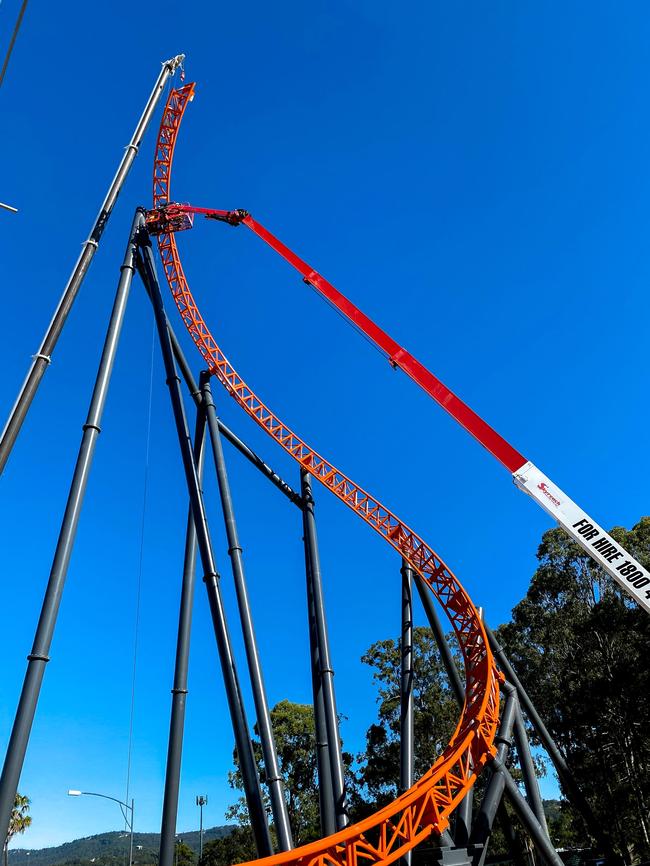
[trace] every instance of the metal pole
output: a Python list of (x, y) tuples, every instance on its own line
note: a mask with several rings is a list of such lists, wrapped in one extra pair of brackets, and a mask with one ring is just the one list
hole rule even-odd
[(220, 659), (222, 671), (235, 738), (236, 746), (252, 828), (259, 856), (268, 856), (273, 853), (258, 774), (226, 620), (204, 503), (196, 471), (180, 388), (180, 381), (175, 366), (172, 346), (149, 238), (144, 231), (139, 236), (138, 269), (152, 300), (174, 416), (197, 536), (197, 540)]
[(134, 270), (135, 248), (134, 234), (144, 222), (143, 212), (139, 209), (135, 215), (123, 263), (86, 422), (83, 426), (83, 433), (51, 570), (31, 653), (28, 657), (28, 665), (0, 779), (0, 840), (6, 838), (46, 665), (49, 660), (49, 653), (68, 568), (100, 426)]
[(449, 679), (451, 688), (458, 703), (462, 707), (465, 701), (465, 688), (448, 644), (442, 627), (436, 612), (431, 592), (420, 575), (416, 574), (415, 582), (430, 626), (434, 635), (443, 663)]
[(487, 852), (487, 843), (498, 806), (504, 792), (531, 838), (542, 858), (551, 866), (561, 866), (562, 861), (555, 850), (545, 829), (541, 826), (529, 805), (523, 797), (506, 766), (512, 733), (518, 709), (517, 689), (506, 681), (503, 685), (503, 690), (507, 696), (499, 730), (497, 754), (491, 762), (492, 775), (488, 782), (482, 805), (472, 832), (472, 842), (483, 843), (484, 847), (478, 862), (479, 866), (484, 863)]
[(527, 862), (520, 839), (516, 832), (507, 810), (504, 800), (501, 800), (497, 812), (496, 821), (500, 826), (509, 849), (510, 856), (513, 862), (517, 866), (533, 866), (533, 864)]
[(490, 646), (499, 665), (507, 677), (509, 682), (517, 689), (519, 699), (535, 731), (552, 762), (568, 798), (584, 818), (589, 831), (606, 852), (611, 852), (611, 845), (606, 838), (588, 803), (578, 785), (563, 755), (548, 731), (531, 700), (522, 685), (494, 634), (488, 625), (484, 623)]
[[(192, 614), (195, 583), (196, 559), (196, 533), (190, 505), (188, 512), (179, 616), (168, 747), (159, 850), (159, 866), (172, 866), (174, 858), (174, 847), (178, 806), (188, 675)], [(205, 433), (205, 412), (199, 405), (196, 416), (193, 451), (199, 485), (202, 477)]]
[(311, 576), (314, 606), (316, 630), (318, 642), (324, 708), (331, 770), (337, 829), (342, 829), (349, 823), (339, 729), (333, 680), (334, 673), (331, 662), (323, 595), (321, 571), (316, 530), (314, 503), (310, 477), (306, 470), (301, 469), (301, 492), (304, 503), (303, 514), (305, 543), (310, 565), (309, 572)]
[(337, 828), (335, 804), (333, 791), (328, 739), (322, 685), (320, 656), (319, 652), (310, 557), (305, 539), (303, 515), (303, 540), (304, 544), (308, 624), (310, 647), (311, 670), (316, 747), (316, 753), (319, 793), (319, 805), (321, 832), (322, 837), (334, 834)]
[(133, 855), (134, 833), (134, 800), (132, 797), (131, 804), (131, 813), (130, 836), (129, 861), (129, 866), (133, 866)]
[[(415, 573), (415, 583), (444, 665), (452, 691), (460, 707), (463, 707), (465, 699), (465, 689), (459, 672), (450, 649), (436, 610), (431, 593), (421, 576)], [(473, 799), (473, 790), (469, 790), (455, 811), (455, 845), (460, 846), (466, 845), (469, 838), (472, 821)]]
[[(220, 431), (223, 435), (237, 450), (278, 488), (293, 504), (302, 509), (303, 504), (301, 496), (286, 482), (260, 457), (219, 419), (218, 422)], [(174, 331), (165, 313), (165, 316), (175, 358), (177, 362), (182, 376), (196, 405), (199, 405), (202, 399), (199, 387), (194, 378), (193, 374)]]
[(493, 765), (503, 779), (505, 791), (512, 806), (523, 825), (527, 831), (541, 856), (551, 866), (562, 866), (563, 862), (559, 855), (553, 846), (547, 834), (537, 820), (525, 799), (521, 794), (515, 782), (505, 767), (499, 766), (498, 759), (494, 759)]
[(286, 482), (264, 461), (230, 429), (219, 419), (218, 424), (220, 431), (226, 439), (276, 487), (294, 504), (302, 509), (302, 497)]
[(207, 795), (198, 795), (196, 798), (196, 802), (200, 809), (200, 832), (199, 845), (200, 849), (199, 854), (199, 866), (201, 866), (201, 862), (203, 857), (203, 806), (208, 803), (208, 799)]
[[(479, 859), (479, 864), (483, 863), (487, 854), (487, 846), (498, 807), (502, 797), (505, 784), (505, 775), (509, 775), (505, 767), (511, 743), (512, 730), (516, 713), (516, 690), (507, 682), (502, 685), (506, 696), (505, 704), (501, 718), (497, 740), (498, 744), (496, 757), (493, 762), (493, 769), (487, 784), (483, 799), (474, 824), (471, 835), (471, 843), (484, 846)], [(498, 773), (499, 766), (504, 768), (504, 773)]]
[(455, 812), (454, 841), (456, 846), (461, 847), (468, 843), (471, 830), (473, 807), (473, 787), (465, 796), (457, 808)]
[(167, 80), (173, 75), (185, 57), (181, 54), (165, 62), (134, 131), (99, 211), (88, 238), (83, 244), (81, 253), (68, 280), (53, 316), (36, 354), (0, 437), (0, 474), (2, 473), (24, 420), (44, 374), (51, 361), (51, 356), (82, 283), (96, 251), (107, 222), (136, 155), (146, 130)]
[(253, 695), (272, 812), (280, 850), (287, 851), (293, 847), (293, 841), (275, 743), (261, 665), (244, 571), (242, 552), (238, 535), (233, 503), (223, 451), (215, 406), (207, 375), (202, 381), (201, 389), (215, 465), (228, 545), (228, 549), (235, 586), (252, 691)]
[[(412, 587), (413, 570), (408, 561), (403, 558), (401, 570), (402, 579), (401, 596), (401, 641), (400, 645), (401, 657), (400, 710), (400, 794), (412, 787), (414, 765), (413, 742), (413, 632)], [(403, 865), (410, 866), (413, 854), (409, 850), (402, 859)]]
[(514, 738), (522, 774), (528, 802), (539, 823), (548, 835), (548, 830), (538, 783), (521, 710), (518, 702), (514, 726)]

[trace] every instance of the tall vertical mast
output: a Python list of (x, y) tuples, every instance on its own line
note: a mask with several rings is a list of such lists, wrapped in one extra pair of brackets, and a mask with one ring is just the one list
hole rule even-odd
[(83, 242), (82, 250), (65, 287), (51, 321), (36, 353), (0, 438), (0, 475), (4, 469), (29, 408), (51, 359), (52, 354), (94, 255), (98, 248), (102, 234), (137, 153), (142, 140), (160, 97), (168, 80), (182, 63), (185, 55), (181, 54), (163, 63), (162, 68), (104, 199), (87, 240)]

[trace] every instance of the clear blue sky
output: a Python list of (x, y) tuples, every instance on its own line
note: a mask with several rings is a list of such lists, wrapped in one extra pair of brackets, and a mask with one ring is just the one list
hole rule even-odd
[[(175, 163), (174, 195), (200, 205), (248, 208), (373, 316), (604, 525), (631, 525), (648, 510), (646, 490), (650, 162), (648, 109), (650, 17), (646, 3), (424, 3), (348, 2), (212, 4), (46, 4), (32, 0), (0, 96), (3, 118), (1, 199), (20, 207), (20, 215), (0, 214), (5, 311), (0, 326), (0, 412), (3, 422), (163, 59), (185, 51), (188, 80), (198, 80), (197, 98), (188, 111)], [(507, 473), (406, 378), (391, 367), (245, 230), (201, 223), (181, 240), (189, 277), (222, 345), (258, 392), (315, 447), (391, 506), (444, 556), (494, 625), (504, 621), (527, 587), (547, 517), (512, 486)], [(152, 336), (151, 315), (139, 284), (135, 285), (21, 788), (33, 798), (34, 826), (20, 843), (32, 848), (119, 826), (110, 804), (66, 798), (68, 787), (124, 795)], [(56, 537), (133, 209), (148, 202), (156, 116), (0, 487), (3, 543), (0, 748), (4, 752)], [(156, 352), (144, 547), (132, 783), (138, 830), (159, 827), (185, 515), (186, 496), (160, 361)], [(370, 674), (358, 660), (371, 641), (397, 633), (400, 564), (379, 540), (325, 492), (318, 492), (320, 534), (337, 686), (346, 746), (358, 751), (375, 712)], [(310, 700), (298, 513), (234, 454), (230, 469), (270, 700)], [(209, 793), (208, 824), (223, 822), (232, 739), (203, 587), (198, 583), (179, 829), (197, 826), (196, 793)], [(218, 391), (222, 417), (295, 484), (297, 468)], [(217, 554), (234, 634), (237, 622), (214, 484), (207, 484)], [(0, 8), (0, 40), (6, 45), (20, 2), (5, 0)]]

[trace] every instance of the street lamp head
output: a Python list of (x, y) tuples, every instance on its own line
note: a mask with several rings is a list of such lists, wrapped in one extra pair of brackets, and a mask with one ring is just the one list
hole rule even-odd
[(79, 790), (68, 790), (68, 795), (71, 796), (81, 796), (82, 792)]

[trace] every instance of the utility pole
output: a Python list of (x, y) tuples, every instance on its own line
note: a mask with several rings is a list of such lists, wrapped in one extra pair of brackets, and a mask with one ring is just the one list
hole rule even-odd
[(208, 799), (207, 795), (196, 795), (196, 803), (200, 810), (200, 826), (199, 849), (199, 865), (203, 855), (203, 806), (208, 804)]

